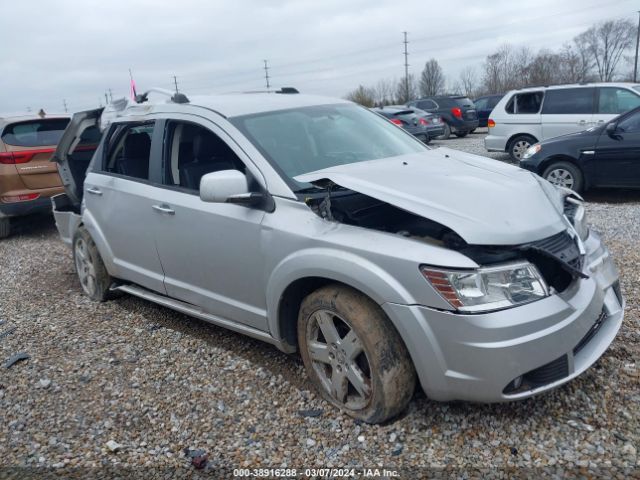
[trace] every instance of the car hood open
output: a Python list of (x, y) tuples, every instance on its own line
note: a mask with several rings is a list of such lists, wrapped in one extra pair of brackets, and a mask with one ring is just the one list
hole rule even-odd
[(517, 245), (551, 236), (568, 228), (562, 216), (562, 195), (549, 185), (543, 185), (544, 181), (528, 171), (494, 160), (445, 148), (439, 148), (426, 152), (336, 166), (296, 176), (295, 181), (314, 183), (328, 180), (337, 185), (366, 195), (417, 215), (439, 223), (453, 230), (469, 244), (484, 245)]

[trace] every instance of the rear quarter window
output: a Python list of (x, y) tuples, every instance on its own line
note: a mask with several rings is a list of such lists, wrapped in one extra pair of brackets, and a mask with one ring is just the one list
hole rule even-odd
[(539, 113), (544, 95), (542, 91), (537, 92), (533, 92), (519, 93), (512, 96), (507, 103), (505, 107), (506, 113), (513, 114), (534, 114)]
[(18, 122), (7, 125), (3, 131), (1, 138), (4, 143), (8, 145), (24, 147), (35, 147), (56, 145), (59, 141), (70, 119), (65, 118), (63, 119), (47, 119)]

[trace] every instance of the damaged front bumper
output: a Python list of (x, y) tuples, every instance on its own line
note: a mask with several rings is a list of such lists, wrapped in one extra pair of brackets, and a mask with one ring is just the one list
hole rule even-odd
[(556, 387), (576, 377), (592, 365), (605, 351), (613, 340), (623, 320), (624, 301), (620, 293), (618, 275), (608, 251), (594, 231), (585, 242), (586, 255), (583, 272), (590, 277), (577, 279), (563, 292), (529, 304), (500, 311), (481, 314), (463, 314), (438, 310), (423, 306), (386, 303), (382, 305), (406, 342), (424, 390), (432, 400), (464, 400), (486, 402), (506, 401), (525, 398)]

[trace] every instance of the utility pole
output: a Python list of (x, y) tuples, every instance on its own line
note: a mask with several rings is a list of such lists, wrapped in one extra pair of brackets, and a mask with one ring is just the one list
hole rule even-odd
[(635, 55), (634, 67), (633, 78), (633, 83), (637, 82), (637, 75), (638, 53), (638, 46), (640, 42), (640, 11), (638, 11), (639, 15), (636, 44)]
[(110, 87), (108, 90), (109, 94), (109, 98), (112, 103), (113, 100), (112, 94), (112, 90)]
[(66, 100), (67, 99), (63, 99), (63, 104), (65, 113), (69, 112), (68, 111)]
[(268, 62), (265, 58), (264, 63), (265, 77), (267, 91), (268, 90), (270, 89), (270, 83), (269, 81), (270, 77), (268, 72), (269, 72)]
[(175, 90), (176, 94), (179, 93), (178, 89), (177, 78), (174, 74), (173, 78), (174, 80)]
[(404, 36), (404, 50), (405, 64), (404, 62), (405, 70), (405, 95), (407, 103), (410, 100), (409, 95), (409, 89), (408, 66), (409, 68), (408, 59), (408, 43), (407, 36), (408, 32), (405, 31), (403, 32)]
[(105, 104), (108, 105), (109, 103), (108, 95), (106, 91), (105, 93)]

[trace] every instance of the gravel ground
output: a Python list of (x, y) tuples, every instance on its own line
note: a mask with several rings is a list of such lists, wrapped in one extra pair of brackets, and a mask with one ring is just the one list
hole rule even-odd
[[(130, 296), (98, 305), (82, 295), (67, 247), (61, 243), (49, 215), (22, 220), (13, 237), (0, 242), (0, 335), (0, 362), (21, 351), (31, 356), (8, 369), (0, 367), (0, 478), (41, 478), (45, 470), (67, 478), (124, 477), (185, 478), (196, 472), (188, 458), (205, 452), (209, 460), (203, 472), (211, 478), (231, 478), (234, 468), (294, 467), (298, 469), (320, 467), (392, 468), (401, 471), (404, 479), (437, 475), (467, 478), (529, 476), (584, 476), (640, 477), (638, 466), (640, 395), (639, 299), (640, 271), (640, 192), (597, 192), (587, 197), (591, 224), (604, 235), (621, 271), (623, 291), (628, 301), (625, 321), (615, 342), (596, 365), (572, 383), (533, 399), (507, 404), (435, 403), (418, 391), (404, 416), (383, 426), (363, 425), (336, 411), (314, 394), (298, 357), (285, 355), (272, 347)], [(434, 143), (483, 154), (481, 133), (470, 137)]]

